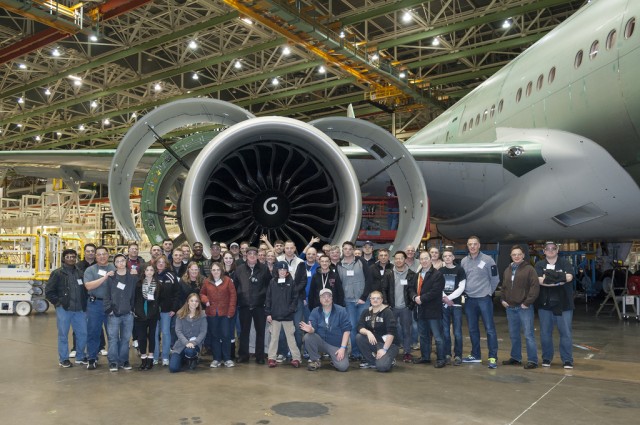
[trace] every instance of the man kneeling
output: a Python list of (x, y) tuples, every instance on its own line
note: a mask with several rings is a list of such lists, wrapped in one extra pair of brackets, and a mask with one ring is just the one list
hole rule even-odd
[(350, 365), (346, 354), (351, 328), (351, 324), (346, 309), (338, 305), (333, 305), (332, 290), (324, 288), (320, 292), (320, 300), (321, 306), (317, 307), (311, 312), (308, 323), (300, 322), (300, 329), (307, 333), (303, 337), (305, 347), (310, 357), (307, 370), (314, 371), (321, 367), (320, 352), (330, 354), (332, 365), (339, 371), (346, 371)]
[(360, 368), (374, 368), (381, 372), (386, 372), (390, 370), (395, 363), (395, 358), (398, 353), (398, 346), (394, 343), (396, 332), (396, 327), (395, 316), (389, 307), (382, 302), (382, 293), (379, 291), (374, 291), (370, 293), (371, 307), (363, 312), (358, 323), (358, 333), (356, 336), (356, 342), (365, 360), (360, 364)]

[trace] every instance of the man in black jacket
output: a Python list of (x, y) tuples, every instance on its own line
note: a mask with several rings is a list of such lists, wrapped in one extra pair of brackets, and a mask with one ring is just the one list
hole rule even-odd
[(266, 293), (271, 277), (267, 266), (258, 262), (257, 247), (248, 247), (246, 253), (246, 263), (239, 265), (236, 269), (234, 282), (236, 283), (238, 294), (238, 308), (241, 330), (238, 363), (249, 362), (249, 340), (252, 321), (256, 332), (255, 352), (257, 364), (265, 364), (264, 354), (264, 346), (266, 319), (265, 308)]
[(430, 363), (430, 359), (431, 345), (429, 331), (433, 336), (436, 342), (437, 360), (434, 366), (437, 368), (441, 368), (445, 366), (444, 346), (442, 332), (442, 294), (445, 283), (444, 276), (437, 270), (432, 267), (431, 258), (428, 252), (424, 251), (420, 255), (419, 259), (421, 267), (418, 271), (417, 283), (410, 285), (409, 291), (411, 300), (416, 304), (414, 312), (418, 325), (420, 340), (421, 358), (415, 363)]
[(68, 334), (71, 326), (77, 338), (77, 352), (76, 363), (84, 363), (87, 337), (87, 325), (85, 313), (87, 302), (87, 294), (81, 272), (76, 268), (77, 252), (72, 249), (65, 249), (62, 254), (63, 260), (63, 266), (52, 272), (46, 286), (46, 298), (55, 306), (58, 332), (58, 343), (59, 365), (65, 368), (72, 367), (69, 357)]

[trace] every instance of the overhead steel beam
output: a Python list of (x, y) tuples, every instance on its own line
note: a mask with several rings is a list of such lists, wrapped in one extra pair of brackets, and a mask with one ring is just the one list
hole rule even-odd
[[(235, 10), (230, 13), (200, 22), (194, 25), (180, 29), (170, 33), (134, 46), (127, 46), (117, 51), (108, 53), (104, 55), (92, 58), (85, 63), (65, 70), (65, 75), (75, 75), (102, 65), (109, 63), (137, 54), (164, 43), (178, 39), (199, 31), (205, 30), (210, 28), (230, 21), (239, 17), (239, 13)], [(0, 99), (7, 97), (14, 96), (28, 90), (47, 86), (61, 78), (59, 74), (31, 81), (24, 85), (8, 90), (0, 94)]]
[(474, 18), (469, 19), (452, 24), (439, 26), (430, 30), (397, 38), (396, 39), (383, 42), (377, 44), (377, 49), (382, 50), (393, 47), (413, 43), (425, 39), (480, 25), (505, 19), (518, 15), (533, 11), (571, 2), (573, 0), (540, 0), (525, 5), (509, 8)]
[(381, 6), (377, 7), (373, 5), (365, 12), (347, 16), (339, 19), (331, 24), (332, 27), (337, 24), (341, 27), (343, 27), (363, 21), (381, 16), (392, 13), (398, 10), (409, 9), (415, 6), (430, 2), (433, 0), (399, 0), (401, 1), (387, 2)]

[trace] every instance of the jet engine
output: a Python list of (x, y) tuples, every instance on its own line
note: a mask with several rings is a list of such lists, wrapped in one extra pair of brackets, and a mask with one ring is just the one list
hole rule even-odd
[[(202, 241), (208, 254), (208, 240), (228, 242), (246, 240), (257, 244), (261, 234), (267, 234), (270, 240), (290, 239), (302, 247), (313, 236), (318, 236), (323, 243), (340, 243), (346, 240), (355, 240), (360, 226), (362, 207), (359, 177), (347, 156), (332, 138), (346, 141), (356, 146), (345, 149), (348, 153), (366, 161), (367, 177), (387, 171), (395, 184), (400, 204), (400, 224), (394, 245), (417, 244), (422, 235), (428, 214), (424, 181), (416, 163), (401, 143), (382, 128), (361, 120), (350, 118), (326, 118), (309, 124), (285, 117), (253, 117), (249, 112), (226, 102), (209, 99), (185, 99), (162, 106), (143, 117), (125, 136), (118, 147), (109, 176), (109, 192), (114, 216), (121, 231), (128, 239), (139, 239), (130, 212), (128, 197), (133, 173), (144, 152), (157, 138), (175, 129), (198, 123), (218, 123), (227, 129), (215, 134), (208, 143), (203, 140), (187, 140), (159, 158), (152, 168), (143, 191), (142, 215), (155, 217), (155, 221), (144, 229), (154, 229), (154, 241), (161, 238), (164, 225), (157, 220), (160, 215), (157, 211), (169, 191), (181, 188), (179, 216), (183, 232), (189, 242)], [(145, 202), (145, 192), (159, 195), (153, 202)]]

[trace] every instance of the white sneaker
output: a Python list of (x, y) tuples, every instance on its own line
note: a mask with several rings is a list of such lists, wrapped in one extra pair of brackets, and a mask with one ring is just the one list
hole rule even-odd
[(220, 362), (216, 360), (213, 360), (210, 365), (210, 368), (218, 368), (220, 366)]
[(162, 362), (162, 366), (168, 366), (169, 364), (169, 359), (163, 359)]
[(134, 340), (132, 344), (132, 345), (134, 348), (138, 348), (139, 345), (137, 340)]
[(276, 357), (276, 362), (279, 363), (283, 363), (285, 359), (285, 356), (281, 354), (278, 354)]
[(104, 349), (102, 349), (99, 354), (103, 356), (107, 356), (108, 355), (108, 351)]
[(76, 351), (71, 351), (69, 354), (69, 358), (75, 358), (76, 356)]
[(235, 367), (235, 364), (233, 360), (228, 360), (224, 362), (225, 367), (229, 368), (234, 367)]
[(159, 360), (155, 359), (153, 361), (153, 365), (157, 365), (159, 364)]

